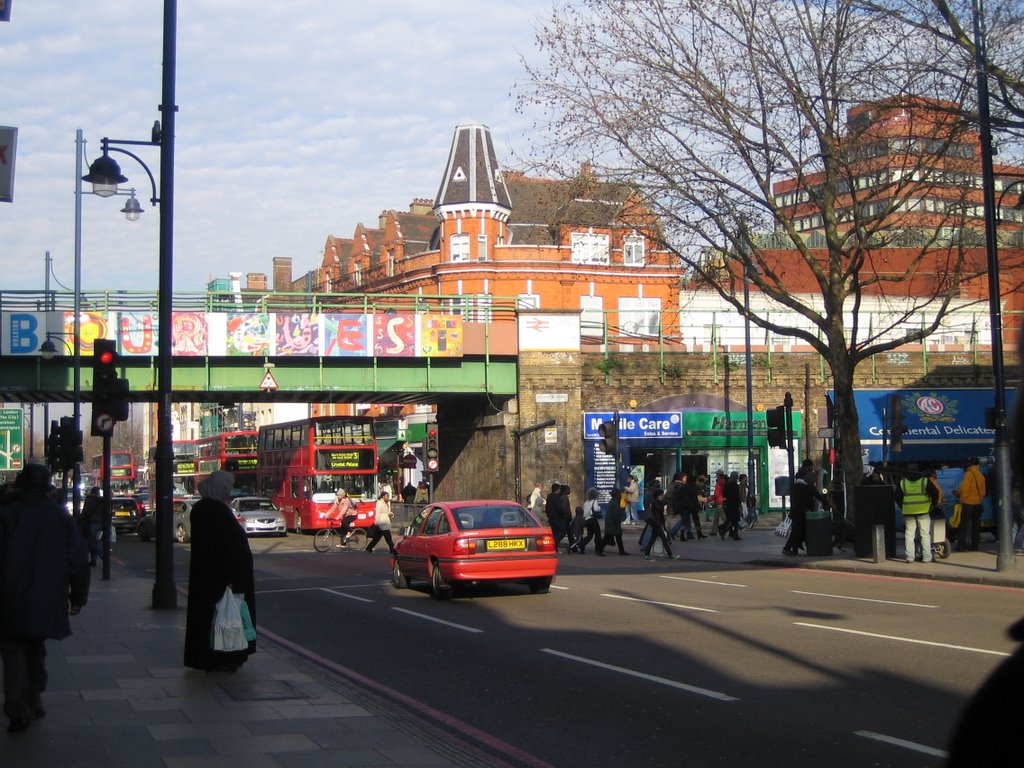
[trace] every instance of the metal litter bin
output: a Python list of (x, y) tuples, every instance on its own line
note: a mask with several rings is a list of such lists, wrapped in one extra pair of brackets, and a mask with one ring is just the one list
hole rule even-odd
[(808, 556), (824, 556), (833, 554), (832, 544), (833, 536), (832, 513), (826, 509), (817, 509), (806, 512), (806, 551)]

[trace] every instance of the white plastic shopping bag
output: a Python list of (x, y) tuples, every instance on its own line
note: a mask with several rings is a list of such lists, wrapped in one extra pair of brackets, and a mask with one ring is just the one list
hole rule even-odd
[(243, 621), (238, 604), (229, 585), (215, 608), (211, 645), (215, 651), (239, 651), (248, 649), (248, 642), (245, 637)]

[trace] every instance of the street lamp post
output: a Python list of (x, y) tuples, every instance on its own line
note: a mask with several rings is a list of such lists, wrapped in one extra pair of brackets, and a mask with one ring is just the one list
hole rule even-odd
[[(118, 152), (134, 158), (147, 173), (153, 186), (152, 204), (159, 203), (160, 219), (158, 301), (157, 396), (157, 436), (155, 456), (156, 486), (155, 510), (156, 518), (156, 577), (152, 594), (152, 606), (158, 609), (173, 609), (178, 605), (173, 570), (172, 509), (173, 438), (172, 419), (172, 381), (173, 229), (176, 39), (176, 0), (163, 0), (163, 62), (160, 112), (161, 120), (155, 123), (151, 141), (102, 140), (103, 155), (90, 166), (90, 173), (81, 179), (93, 183), (93, 191), (102, 196), (115, 195), (118, 185), (127, 181), (109, 152)], [(112, 145), (158, 146), (160, 150), (160, 183), (158, 197), (153, 176), (145, 162), (130, 151)], [(123, 211), (129, 218), (141, 212), (141, 207), (130, 208), (127, 204)]]
[[(747, 435), (748, 453), (747, 462), (748, 496), (751, 492), (756, 496), (760, 496), (757, 487), (755, 476), (755, 456), (753, 418), (752, 370), (751, 337), (750, 304), (750, 268), (749, 259), (744, 262), (743, 286), (745, 337), (745, 365), (747, 420)], [(741, 499), (741, 504), (747, 504), (747, 499)]]
[(1012, 483), (1009, 439), (1006, 421), (1005, 376), (1003, 349), (999, 269), (994, 182), (993, 156), (988, 83), (988, 66), (985, 45), (983, 0), (974, 0), (972, 10), (978, 102), (979, 135), (980, 139), (985, 236), (989, 291), (988, 296), (991, 332), (991, 348), (994, 390), (993, 426), (995, 430), (994, 449), (998, 486), (996, 518), (998, 536), (997, 571), (1005, 571), (1014, 569), (1014, 557), (1011, 536), (1011, 495)]

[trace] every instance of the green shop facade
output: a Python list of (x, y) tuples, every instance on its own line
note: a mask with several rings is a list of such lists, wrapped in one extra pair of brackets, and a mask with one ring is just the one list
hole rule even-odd
[[(622, 487), (630, 475), (636, 476), (642, 488), (657, 481), (666, 489), (677, 471), (713, 478), (717, 470), (748, 474), (748, 456), (752, 448), (755, 478), (752, 484), (760, 512), (782, 508), (783, 499), (775, 494), (775, 477), (789, 477), (789, 457), (786, 449), (768, 446), (766, 412), (754, 412), (752, 446), (748, 433), (748, 415), (746, 411), (732, 412), (695, 410), (662, 412), (618, 411), (617, 455), (606, 454), (601, 449), (600, 424), (616, 420), (614, 411), (585, 412), (583, 421), (584, 467), (587, 486), (598, 490), (602, 504), (606, 504), (612, 487)], [(802, 415), (795, 410), (792, 414), (792, 428), (797, 439), (802, 433)], [(801, 454), (799, 442), (795, 439), (793, 445), (795, 463)]]

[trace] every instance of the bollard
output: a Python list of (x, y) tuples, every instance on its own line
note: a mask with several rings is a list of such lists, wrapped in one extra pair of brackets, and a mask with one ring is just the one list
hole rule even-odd
[(886, 560), (886, 554), (885, 527), (881, 524), (877, 524), (873, 526), (872, 552), (873, 562), (878, 563)]

